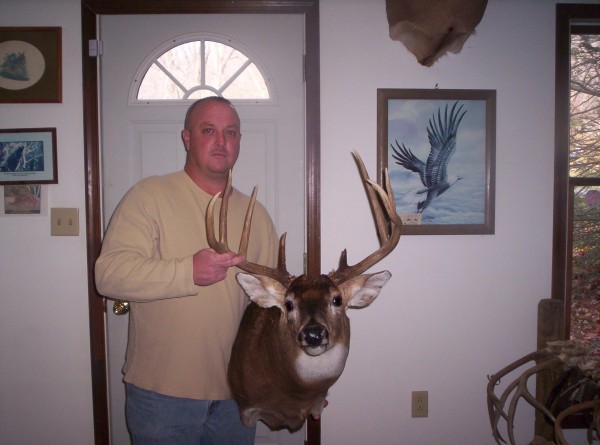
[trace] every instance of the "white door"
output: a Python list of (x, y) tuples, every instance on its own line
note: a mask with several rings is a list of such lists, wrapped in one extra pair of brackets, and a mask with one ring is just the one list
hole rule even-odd
[[(183, 169), (185, 153), (180, 137), (185, 112), (189, 103), (156, 105), (134, 103), (130, 102), (130, 92), (136, 73), (150, 54), (170, 40), (176, 40), (190, 34), (210, 35), (231, 40), (231, 46), (239, 47), (256, 58), (272, 86), (273, 99), (267, 103), (235, 103), (242, 121), (242, 148), (234, 173), (234, 185), (248, 195), (255, 184), (259, 186), (259, 200), (267, 207), (279, 234), (288, 231), (287, 246), (288, 269), (294, 274), (303, 273), (304, 231), (304, 176), (305, 168), (303, 55), (304, 49), (303, 17), (297, 14), (283, 15), (228, 15), (105, 15), (101, 17), (100, 30), (103, 52), (101, 57), (102, 179), (104, 223), (106, 227), (117, 204), (128, 189), (141, 179), (150, 175), (166, 173)], [(129, 444), (124, 415), (124, 389), (121, 370), (125, 355), (128, 317), (113, 315), (110, 301), (107, 319), (107, 334), (111, 444), (116, 445)], [(286, 431), (271, 432), (259, 422), (256, 444), (304, 444), (305, 430), (290, 434)]]

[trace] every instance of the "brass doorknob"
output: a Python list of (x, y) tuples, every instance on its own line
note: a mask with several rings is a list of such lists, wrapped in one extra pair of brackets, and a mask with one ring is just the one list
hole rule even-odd
[(128, 313), (130, 309), (130, 307), (129, 302), (121, 300), (116, 300), (113, 305), (113, 313), (117, 315), (124, 315)]

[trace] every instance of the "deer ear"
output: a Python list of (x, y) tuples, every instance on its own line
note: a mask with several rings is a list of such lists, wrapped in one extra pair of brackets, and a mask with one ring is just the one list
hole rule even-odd
[(340, 285), (342, 294), (346, 296), (344, 300), (348, 301), (347, 308), (363, 308), (369, 306), (378, 295), (381, 289), (391, 277), (391, 273), (386, 271), (370, 274), (362, 274), (351, 279)]
[(239, 273), (235, 276), (238, 282), (250, 299), (252, 301), (262, 308), (267, 308), (277, 306), (283, 310), (283, 304), (285, 297), (286, 290), (281, 283), (271, 278), (259, 275), (254, 276), (246, 273)]

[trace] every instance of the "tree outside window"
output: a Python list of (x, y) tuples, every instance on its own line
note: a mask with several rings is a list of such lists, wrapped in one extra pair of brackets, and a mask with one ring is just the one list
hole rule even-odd
[(600, 46), (600, 33), (573, 33), (571, 43), (570, 111), (569, 158), (569, 187), (572, 197), (570, 264), (571, 269), (570, 292), (571, 305), (570, 332), (571, 338), (586, 340), (600, 339), (600, 235)]

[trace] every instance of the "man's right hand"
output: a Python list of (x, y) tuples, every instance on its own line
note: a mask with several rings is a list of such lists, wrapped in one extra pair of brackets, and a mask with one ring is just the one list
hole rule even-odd
[(246, 258), (232, 252), (221, 254), (209, 248), (198, 251), (193, 257), (193, 274), (194, 284), (201, 286), (207, 286), (223, 280), (226, 276), (228, 268), (240, 264)]

